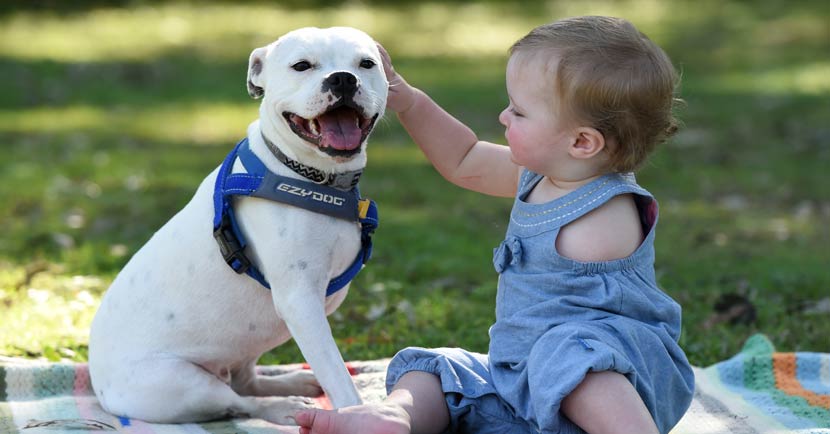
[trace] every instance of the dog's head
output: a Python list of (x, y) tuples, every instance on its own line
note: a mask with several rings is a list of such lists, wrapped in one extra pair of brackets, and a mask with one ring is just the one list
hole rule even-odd
[(377, 46), (372, 38), (357, 29), (340, 27), (326, 29), (308, 28), (299, 29), (286, 34), (270, 45), (255, 49), (250, 56), (247, 83), (249, 94), (255, 98), (263, 97), (260, 113), (260, 124), (265, 135), (290, 157), (323, 170), (332, 170), (338, 165), (347, 165), (350, 170), (365, 165), (365, 146), (367, 137), (385, 110), (388, 86)]

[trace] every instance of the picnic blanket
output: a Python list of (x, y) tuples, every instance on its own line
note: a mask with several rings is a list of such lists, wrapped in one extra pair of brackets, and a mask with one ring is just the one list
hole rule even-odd
[[(830, 433), (830, 353), (777, 353), (768, 339), (760, 334), (749, 339), (740, 353), (729, 359), (705, 368), (696, 368), (696, 395), (689, 410), (671, 434), (715, 434)], [(261, 434), (279, 432), (277, 426), (256, 419), (236, 419), (197, 424), (168, 425), (152, 424), (108, 414), (101, 409), (91, 390), (86, 364), (36, 362), (17, 359), (0, 359), (0, 433), (22, 434), (89, 433), (114, 432), (144, 434)], [(351, 362), (347, 365), (365, 402), (378, 402), (385, 396), (385, 372), (388, 360)], [(263, 374), (277, 374), (304, 368), (302, 364), (274, 366), (262, 366), (258, 368)], [(330, 407), (324, 396), (317, 401), (324, 408)]]

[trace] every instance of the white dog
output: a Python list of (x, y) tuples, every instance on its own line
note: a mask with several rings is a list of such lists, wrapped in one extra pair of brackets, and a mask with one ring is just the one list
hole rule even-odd
[[(351, 28), (307, 28), (290, 32), (273, 43), (251, 52), (248, 73), (248, 90), (252, 97), (263, 97), (258, 120), (249, 125), (246, 145), (239, 147), (239, 159), (232, 156), (202, 182), (191, 201), (165, 225), (136, 253), (110, 286), (95, 317), (90, 336), (89, 363), (93, 387), (102, 406), (113, 414), (160, 423), (196, 422), (230, 416), (246, 416), (292, 425), (294, 411), (314, 406), (310, 397), (325, 391), (336, 408), (361, 403), (325, 318), (343, 302), (347, 287), (329, 296), (330, 282), (348, 270), (359, 270), (367, 236), (358, 221), (258, 197), (246, 197), (234, 181), (245, 181), (255, 164), (243, 160), (243, 151), (264, 170), (285, 177), (275, 185), (261, 187), (313, 203), (312, 207), (348, 208), (346, 214), (366, 211), (364, 201), (359, 206), (348, 196), (366, 162), (365, 140), (386, 107), (387, 83), (376, 43), (367, 34)], [(254, 367), (261, 354), (287, 341), (293, 336), (312, 370), (272, 377), (256, 375)], [(248, 245), (237, 252), (227, 217), (216, 227), (214, 217), (224, 204), (233, 216), (237, 234)], [(308, 177), (316, 184), (331, 184), (328, 191), (302, 187)], [(215, 194), (216, 181), (228, 175), (226, 189)], [(236, 192), (242, 196), (222, 196), (222, 191)], [(245, 259), (252, 265), (245, 271)]]

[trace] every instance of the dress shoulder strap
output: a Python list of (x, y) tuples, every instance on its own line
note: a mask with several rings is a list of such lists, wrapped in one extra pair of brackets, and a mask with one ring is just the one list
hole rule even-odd
[(541, 179), (543, 178), (543, 176), (527, 169), (522, 169), (521, 173), (518, 187), (516, 197), (524, 199)]
[(652, 195), (637, 184), (633, 174), (607, 174), (595, 180), (564, 196), (543, 204), (530, 204), (523, 201), (532, 188), (538, 183), (542, 176), (529, 171), (522, 177), (511, 216), (511, 229), (528, 235), (552, 230), (565, 225), (596, 209), (617, 195), (631, 193), (638, 196), (637, 202), (640, 207), (654, 201)]

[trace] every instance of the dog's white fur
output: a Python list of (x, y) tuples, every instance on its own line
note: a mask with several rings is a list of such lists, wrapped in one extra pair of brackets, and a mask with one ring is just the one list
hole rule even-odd
[[(93, 322), (90, 338), (89, 365), (93, 387), (102, 406), (111, 413), (158, 423), (196, 422), (240, 414), (282, 424), (292, 424), (294, 411), (314, 406), (310, 397), (325, 391), (336, 408), (361, 403), (333, 338), (326, 318), (346, 297), (347, 287), (328, 298), (324, 295), (330, 279), (341, 274), (353, 261), (360, 247), (360, 225), (260, 198), (235, 198), (234, 207), (241, 229), (251, 246), (245, 251), (273, 287), (270, 292), (250, 277), (234, 273), (223, 260), (212, 234), (213, 190), (217, 168), (201, 184), (191, 201), (150, 239), (129, 261), (107, 292)], [(339, 173), (363, 168), (366, 162), (365, 141), (359, 152), (351, 158), (330, 156), (292, 132), (282, 114), (285, 110), (311, 120), (330, 104), (332, 94), (321, 92), (321, 82), (335, 71), (351, 72), (359, 80), (354, 100), (369, 115), (383, 116), (388, 86), (376, 44), (367, 34), (351, 28), (306, 28), (290, 32), (273, 43), (252, 51), (249, 64), (249, 92), (264, 90), (259, 119), (249, 126), (247, 133), (252, 151), (276, 174), (301, 178), (277, 160), (263, 142), (260, 132), (291, 158), (327, 172)], [(293, 337), (315, 374), (304, 372), (271, 377), (257, 375), (253, 370), (260, 355)], [(290, 67), (303, 59), (314, 67), (300, 73)], [(367, 68), (359, 63), (369, 58), (376, 66)], [(245, 171), (237, 160), (233, 171)]]

